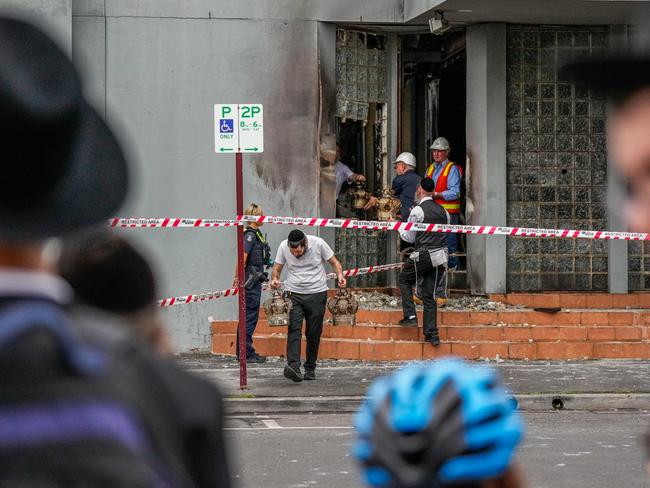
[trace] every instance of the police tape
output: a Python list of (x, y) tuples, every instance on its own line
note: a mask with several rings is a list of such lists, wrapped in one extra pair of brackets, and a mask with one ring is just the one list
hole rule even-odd
[(194, 227), (226, 227), (243, 225), (239, 219), (202, 219), (168, 218), (114, 218), (109, 221), (110, 227), (137, 228), (171, 228)]
[[(229, 288), (229, 289), (190, 295), (185, 296), (165, 298), (159, 301), (158, 304), (161, 307), (167, 307), (175, 305), (194, 303), (217, 299), (219, 298), (237, 295), (240, 292), (238, 287)], [(392, 263), (390, 264), (373, 266), (361, 268), (354, 268), (342, 271), (346, 278), (373, 273), (381, 272), (402, 267), (404, 263)], [(326, 275), (328, 279), (336, 278), (336, 273), (330, 273)], [(263, 290), (269, 289), (269, 285), (264, 285)]]
[(608, 240), (630, 240), (637, 241), (650, 240), (650, 234), (644, 233), (558, 229), (528, 228), (522, 227), (453, 225), (404, 222), (367, 221), (350, 219), (340, 219), (268, 216), (249, 216), (245, 215), (231, 220), (183, 218), (114, 218), (108, 223), (112, 227), (137, 228), (135, 227), (150, 228), (214, 227), (225, 227), (243, 225), (248, 222), (318, 227), (329, 227), (347, 229), (360, 229), (384, 231), (410, 231), (469, 234), (486, 235), (502, 235), (516, 237), (569, 238)]

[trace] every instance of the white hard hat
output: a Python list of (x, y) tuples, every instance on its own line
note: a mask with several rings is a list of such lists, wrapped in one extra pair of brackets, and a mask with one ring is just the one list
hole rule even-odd
[(414, 155), (412, 153), (408, 152), (404, 152), (400, 154), (399, 154), (394, 163), (398, 162), (402, 162), (409, 166), (413, 167), (414, 169), (416, 166), (416, 159)]
[(430, 147), (431, 150), (450, 150), (450, 146), (448, 141), (445, 137), (440, 137), (436, 138), (433, 143)]

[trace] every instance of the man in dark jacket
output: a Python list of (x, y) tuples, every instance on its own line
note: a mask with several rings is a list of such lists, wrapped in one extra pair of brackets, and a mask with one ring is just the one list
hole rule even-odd
[[(435, 346), (440, 344), (436, 320), (437, 305), (434, 295), (434, 288), (446, 271), (448, 255), (446, 245), (445, 235), (441, 233), (404, 230), (399, 233), (403, 240), (414, 245), (415, 250), (407, 260), (400, 274), (399, 281), (404, 317), (399, 323), (405, 326), (417, 326), (417, 319), (415, 306), (413, 300), (413, 288), (420, 276), (422, 279), (422, 297), (424, 309), (423, 322), (423, 328), (425, 339)], [(446, 210), (434, 201), (432, 196), (436, 186), (431, 179), (423, 179), (417, 188), (416, 197), (419, 203), (411, 210), (408, 221), (418, 223), (448, 224), (450, 219)]]
[(156, 358), (116, 317), (74, 307), (71, 286), (52, 273), (52, 258), (45, 250), (48, 239), (84, 230), (113, 216), (123, 202), (128, 186), (126, 158), (112, 132), (84, 99), (78, 74), (64, 53), (43, 33), (23, 22), (0, 17), (0, 140), (3, 150), (0, 184), (0, 390), (0, 425), (6, 426), (0, 446), (0, 486), (117, 486), (132, 488), (147, 486), (230, 487), (222, 430), (223, 416), (222, 396), (212, 385), (181, 370), (174, 363)]

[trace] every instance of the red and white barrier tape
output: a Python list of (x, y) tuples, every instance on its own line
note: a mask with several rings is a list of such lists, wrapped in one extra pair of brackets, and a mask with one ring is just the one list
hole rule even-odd
[[(165, 298), (159, 301), (158, 304), (161, 307), (167, 307), (175, 305), (201, 302), (239, 294), (239, 288), (235, 287), (229, 289), (198, 294), (177, 297)], [(404, 263), (394, 263), (390, 264), (358, 268), (349, 269), (343, 271), (345, 277), (349, 277), (385, 271), (402, 267)], [(326, 276), (330, 279), (336, 278), (336, 273), (330, 273)], [(266, 284), (263, 287), (264, 291), (269, 288)]]
[(516, 227), (452, 225), (398, 222), (365, 221), (349, 219), (308, 218), (296, 217), (266, 216), (240, 216), (235, 220), (172, 218), (115, 218), (109, 222), (111, 227), (127, 227), (134, 228), (138, 227), (155, 228), (180, 227), (224, 227), (241, 225), (245, 222), (250, 222), (318, 227), (329, 227), (349, 229), (362, 229), (388, 231), (408, 230), (426, 232), (457, 233), (487, 235), (503, 235), (517, 237), (539, 237), (572, 238), (609, 240), (650, 240), (650, 234), (644, 233), (558, 229), (548, 229)]
[(195, 219), (173, 218), (114, 218), (109, 221), (110, 227), (143, 228), (166, 228), (189, 227), (225, 227), (242, 225), (239, 219), (226, 220), (222, 219)]

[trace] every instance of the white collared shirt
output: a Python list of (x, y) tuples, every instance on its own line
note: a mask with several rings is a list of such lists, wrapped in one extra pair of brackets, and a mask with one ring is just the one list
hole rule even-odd
[[(414, 206), (409, 215), (407, 222), (422, 223), (424, 220), (424, 214), (423, 210), (420, 206), (422, 203), (428, 200), (433, 200), (433, 197), (424, 197), (419, 201), (418, 205)], [(401, 239), (411, 244), (415, 243), (417, 231), (411, 230), (400, 230), (399, 232)], [(450, 222), (450, 218), (447, 212), (447, 224), (451, 223)]]
[(70, 285), (60, 277), (48, 272), (29, 270), (21, 268), (0, 267), (0, 297), (40, 297), (49, 299), (63, 305), (70, 304), (73, 300), (73, 291)]

